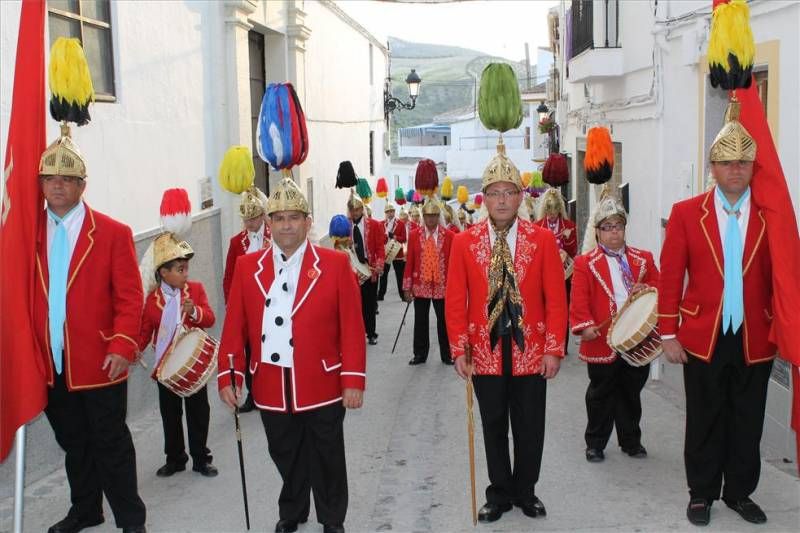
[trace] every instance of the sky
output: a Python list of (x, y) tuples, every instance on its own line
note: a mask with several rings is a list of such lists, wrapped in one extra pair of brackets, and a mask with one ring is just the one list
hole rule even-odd
[(459, 46), (514, 60), (525, 59), (524, 44), (529, 43), (532, 64), (536, 62), (536, 47), (549, 47), (547, 15), (549, 9), (559, 3), (555, 0), (476, 0), (441, 3), (421, 3), (391, 2), (371, 0), (335, 0), (340, 7), (383, 42), (390, 36), (417, 42)]

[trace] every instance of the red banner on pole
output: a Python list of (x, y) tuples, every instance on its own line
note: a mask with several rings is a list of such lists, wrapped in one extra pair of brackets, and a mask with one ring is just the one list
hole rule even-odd
[(3, 171), (4, 182), (0, 223), (0, 461), (4, 461), (10, 452), (16, 430), (36, 416), (44, 409), (47, 399), (47, 387), (41, 353), (33, 331), (32, 308), (34, 289), (36, 239), (40, 212), (43, 208), (43, 200), (38, 180), (38, 161), (45, 148), (45, 100), (44, 44), (45, 0), (23, 0), (21, 11), (10, 119)]

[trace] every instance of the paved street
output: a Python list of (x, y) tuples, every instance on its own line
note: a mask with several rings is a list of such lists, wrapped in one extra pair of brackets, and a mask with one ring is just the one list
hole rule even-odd
[[(388, 354), (404, 307), (393, 289), (381, 305), (378, 346), (369, 347), (366, 402), (363, 410), (347, 413), (346, 424), (350, 503), (346, 526), (350, 532), (472, 531), (469, 508), (467, 450), (463, 383), (451, 369), (441, 364), (435, 346), (426, 365), (409, 367), (413, 313), (412, 308), (395, 355)], [(687, 498), (681, 454), (684, 417), (679, 396), (657, 383), (650, 383), (643, 393), (644, 443), (650, 454), (646, 460), (631, 459), (609, 444), (605, 463), (589, 465), (583, 457), (584, 393), (587, 380), (584, 365), (574, 356), (575, 346), (548, 392), (547, 434), (541, 478), (536, 491), (548, 509), (547, 518), (530, 519), (516, 509), (492, 525), (479, 525), (477, 531), (693, 531), (684, 516)], [(232, 417), (213, 393), (210, 444), (220, 475), (210, 480), (188, 470), (167, 479), (156, 478), (155, 471), (163, 462), (160, 418), (157, 412), (131, 422), (138, 457), (139, 485), (148, 509), (148, 530), (155, 532), (222, 532), (245, 531)], [(797, 531), (800, 524), (800, 480), (786, 472), (764, 462), (759, 490), (753, 498), (762, 505), (770, 520), (765, 526), (750, 526), (722, 504), (713, 506), (710, 531)], [(265, 435), (257, 412), (242, 415), (252, 529), (271, 532), (277, 519), (278, 476), (267, 455)], [(62, 468), (27, 488), (24, 531), (39, 532), (63, 517), (68, 507), (68, 489)], [(487, 482), (480, 430), (477, 426), (477, 453), (478, 506), (483, 503), (483, 488)], [(9, 531), (12, 500), (0, 501), (0, 530)], [(313, 519), (299, 529), (300, 533), (320, 531)], [(88, 531), (116, 531), (111, 522)], [(113, 522), (109, 509), (105, 518)]]

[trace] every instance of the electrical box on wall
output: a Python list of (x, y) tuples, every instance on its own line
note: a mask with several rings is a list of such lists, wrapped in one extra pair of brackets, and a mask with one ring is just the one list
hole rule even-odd
[(207, 176), (199, 179), (200, 205), (201, 210), (213, 208), (213, 192), (211, 178)]

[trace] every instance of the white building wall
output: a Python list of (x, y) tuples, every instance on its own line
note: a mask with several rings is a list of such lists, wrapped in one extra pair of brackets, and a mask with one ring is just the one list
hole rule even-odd
[[(447, 152), (447, 173), (453, 180), (480, 178), (489, 161), (496, 153), (498, 132), (487, 130), (477, 116), (471, 119), (451, 123), (452, 142)], [(524, 148), (525, 127), (531, 128), (531, 143), (533, 143), (536, 129), (535, 120), (532, 115), (523, 118), (523, 122), (519, 127), (504, 134), (507, 154), (521, 172), (533, 170), (537, 165), (532, 162), (533, 154), (532, 148)]]

